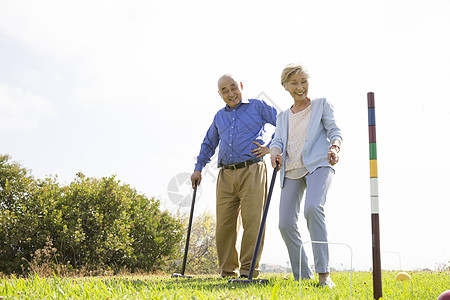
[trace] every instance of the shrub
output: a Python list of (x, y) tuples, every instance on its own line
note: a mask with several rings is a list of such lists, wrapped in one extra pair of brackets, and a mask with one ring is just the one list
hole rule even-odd
[[(9, 162), (9, 156), (0, 156), (0, 272), (11, 273), (36, 269), (36, 255), (43, 252), (38, 250), (48, 249), (50, 240), (52, 244), (52, 256), (46, 257), (46, 263), (78, 269), (87, 269), (136, 270), (151, 271), (162, 268), (165, 259), (171, 259), (176, 251), (176, 246), (182, 238), (181, 224), (168, 213), (160, 211), (160, 202), (156, 199), (147, 197), (138, 193), (127, 184), (122, 184), (113, 176), (99, 179), (86, 177), (82, 173), (78, 173), (74, 181), (68, 186), (59, 186), (56, 177), (36, 181), (27, 171), (18, 164)], [(28, 268), (22, 264), (28, 263)]]
[(36, 182), (26, 169), (22, 168), (18, 163), (9, 163), (9, 155), (0, 155), (0, 257), (0, 271), (7, 273), (16, 272), (21, 270), (22, 258), (30, 258), (30, 254), (37, 250), (32, 246), (36, 246), (36, 240), (32, 240), (35, 235), (36, 224), (40, 217), (32, 214), (36, 207), (33, 196), (38, 188)]

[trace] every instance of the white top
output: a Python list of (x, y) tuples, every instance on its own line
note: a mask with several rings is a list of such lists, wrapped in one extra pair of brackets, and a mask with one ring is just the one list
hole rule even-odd
[[(342, 141), (342, 133), (335, 120), (333, 106), (326, 98), (316, 98), (311, 100), (311, 115), (305, 143), (302, 152), (302, 161), (310, 174), (320, 167), (328, 167), (334, 170), (334, 166), (327, 161), (327, 153), (329, 152), (330, 142), (337, 140)], [(280, 154), (283, 158), (283, 163), (279, 172), (280, 183), (280, 187), (283, 188), (285, 179), (286, 155), (289, 131), (289, 108), (277, 114), (275, 133), (270, 146), (272, 154)]]
[(290, 109), (289, 114), (289, 133), (286, 151), (286, 172), (285, 177), (292, 179), (297, 179), (301, 178), (307, 174), (308, 172), (303, 163), (302, 156), (302, 152), (306, 139), (307, 132), (310, 120), (311, 114), (311, 105), (303, 110), (294, 114)]

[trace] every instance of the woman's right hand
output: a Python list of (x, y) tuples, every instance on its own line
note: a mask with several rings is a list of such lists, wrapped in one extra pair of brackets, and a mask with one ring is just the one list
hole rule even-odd
[(283, 162), (282, 155), (280, 154), (271, 154), (271, 163), (273, 168), (277, 167), (276, 166), (276, 162), (278, 162), (278, 170), (280, 170), (282, 166)]

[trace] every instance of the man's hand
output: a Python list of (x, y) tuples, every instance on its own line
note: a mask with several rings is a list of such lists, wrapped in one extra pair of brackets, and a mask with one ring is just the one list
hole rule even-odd
[(199, 186), (201, 182), (202, 176), (200, 171), (194, 171), (192, 175), (191, 176), (192, 188), (196, 187), (195, 186), (195, 182), (197, 182), (198, 187)]
[(257, 148), (251, 150), (252, 155), (254, 155), (257, 157), (255, 158), (263, 157), (265, 155), (270, 153), (270, 151), (269, 147), (260, 145), (258, 142), (253, 141), (254, 144), (258, 146)]

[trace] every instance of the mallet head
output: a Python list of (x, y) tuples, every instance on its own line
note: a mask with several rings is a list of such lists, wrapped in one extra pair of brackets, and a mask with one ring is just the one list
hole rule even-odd
[(171, 277), (174, 278), (192, 278), (192, 276), (188, 275), (184, 275), (177, 273), (173, 273)]

